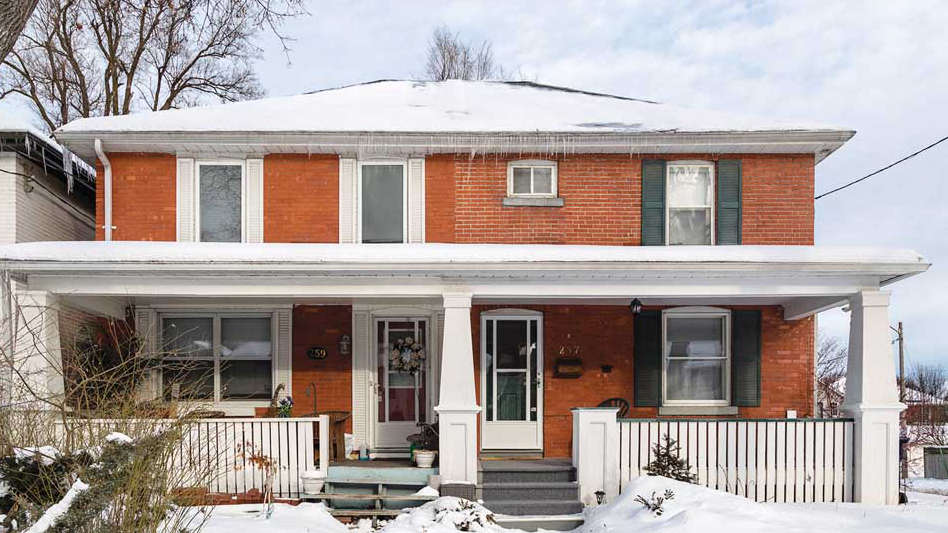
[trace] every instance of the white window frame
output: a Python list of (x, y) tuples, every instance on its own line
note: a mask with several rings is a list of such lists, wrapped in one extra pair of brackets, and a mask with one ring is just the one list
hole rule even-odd
[(674, 206), (674, 209), (706, 209), (710, 208), (710, 214), (709, 218), (711, 239), (710, 246), (716, 243), (715, 205), (716, 207), (716, 186), (715, 163), (707, 161), (683, 160), (685, 161), (670, 161), (666, 163), (665, 187), (666, 191), (665, 198), (665, 244), (670, 246), (670, 213), (673, 208), (670, 204), (669, 198), (671, 169), (674, 167), (680, 167), (709, 168), (710, 188), (709, 205), (693, 206)]
[(201, 166), (239, 166), (241, 170), (241, 213), (240, 217), (241, 225), (241, 242), (247, 242), (248, 212), (247, 206), (248, 192), (248, 188), (246, 172), (246, 160), (225, 159), (221, 160), (195, 160), (194, 185), (194, 218), (195, 222), (194, 235), (195, 242), (201, 242)]
[[(520, 160), (509, 162), (507, 168), (507, 197), (512, 198), (558, 198), (558, 166), (556, 161), (542, 160)], [(551, 168), (551, 193), (536, 193), (532, 192), (534, 179), (533, 172), (535, 168)], [(515, 168), (531, 168), (530, 193), (514, 193), (514, 181), (513, 177)]]
[[(157, 316), (158, 326), (156, 333), (160, 350), (164, 351), (164, 319), (169, 318), (210, 318), (212, 322), (212, 353), (214, 373), (214, 393), (212, 398), (181, 399), (180, 401), (198, 404), (205, 402), (212, 402), (216, 405), (237, 406), (256, 406), (269, 404), (270, 400), (258, 399), (222, 399), (221, 378), (221, 329), (220, 318), (270, 318), (271, 350), (271, 392), (276, 390), (278, 378), (277, 374), (278, 346), (278, 334), (276, 312), (271, 310), (222, 312), (206, 311), (198, 311), (177, 311), (165, 312), (159, 311)], [(164, 396), (163, 370), (158, 375), (158, 397), (163, 400)], [(168, 356), (161, 359), (182, 360), (187, 360), (187, 357)]]
[(357, 217), (356, 224), (358, 229), (357, 234), (357, 243), (363, 243), (363, 223), (362, 219), (363, 215), (363, 167), (371, 166), (402, 165), (402, 190), (403, 194), (402, 203), (402, 243), (408, 243), (408, 219), (410, 214), (408, 207), (408, 159), (373, 159), (371, 160), (358, 160), (357, 165), (358, 169), (356, 178), (357, 182), (357, 206), (355, 212)]
[[(681, 307), (662, 310), (662, 405), (667, 406), (729, 406), (731, 402), (731, 363), (732, 359), (731, 346), (731, 312), (726, 309), (711, 307)], [(724, 400), (668, 400), (667, 393), (668, 348), (667, 337), (667, 327), (669, 318), (716, 318), (723, 319), (724, 324), (722, 344), (725, 362), (723, 385), (724, 389)], [(721, 359), (709, 357), (705, 358), (690, 358), (693, 359)]]

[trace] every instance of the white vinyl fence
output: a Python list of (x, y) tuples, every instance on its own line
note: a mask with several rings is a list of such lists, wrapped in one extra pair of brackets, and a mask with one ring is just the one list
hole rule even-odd
[[(206, 484), (209, 492), (236, 495), (255, 489), (263, 491), (266, 473), (260, 466), (260, 460), (272, 461), (274, 466), (273, 495), (278, 498), (296, 498), (302, 493), (300, 476), (303, 472), (318, 469), (327, 472), (329, 454), (328, 415), (308, 418), (230, 418), (196, 419), (187, 421), (181, 439), (169, 458), (175, 468), (194, 473), (195, 482), (190, 485), (186, 483), (188, 475), (181, 476), (187, 486)], [(151, 434), (180, 423), (174, 420), (150, 419), (127, 420), (121, 419), (96, 419), (77, 422), (79, 426), (93, 433), (86, 442), (98, 442), (113, 430), (134, 436)]]
[(853, 419), (618, 419), (620, 476), (619, 491), (633, 478), (647, 474), (645, 468), (654, 456), (654, 447), (667, 435), (677, 442), (677, 455), (686, 460), (698, 478), (698, 484), (763, 502), (853, 502)]

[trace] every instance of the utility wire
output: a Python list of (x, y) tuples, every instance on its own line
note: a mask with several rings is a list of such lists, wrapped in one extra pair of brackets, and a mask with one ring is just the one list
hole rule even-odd
[(929, 145), (888, 165), (846, 184), (819, 195), (815, 196), (815, 200), (819, 199), (839, 191), (847, 188), (895, 166), (924, 152), (947, 140), (948, 140), (948, 136), (946, 136)]

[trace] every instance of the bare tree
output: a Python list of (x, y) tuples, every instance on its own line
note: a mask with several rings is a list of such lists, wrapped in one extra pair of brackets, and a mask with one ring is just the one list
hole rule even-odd
[(845, 390), (842, 380), (846, 374), (848, 355), (848, 349), (837, 338), (820, 336), (817, 350), (816, 373), (817, 399), (824, 416), (834, 416), (838, 414), (839, 407), (842, 403)]
[(10, 52), (34, 9), (38, 0), (0, 0), (0, 61), (6, 58), (7, 54)]
[(441, 26), (435, 29), (428, 46), (426, 68), (426, 75), (429, 79), (439, 81), (451, 79), (472, 80), (482, 80), (503, 79), (508, 76), (507, 71), (497, 63), (493, 54), (491, 42), (485, 40), (478, 45), (462, 40), (459, 33), (452, 33), (447, 26)]
[(287, 38), (278, 31), (286, 19), (304, 13), (303, 0), (40, 0), (36, 12), (0, 71), (0, 98), (16, 95), (26, 98), (50, 131), (79, 117), (126, 114), (138, 110), (161, 110), (196, 105), (208, 100), (233, 101), (258, 97), (263, 93), (250, 62), (261, 53), (253, 39), (264, 29), (274, 32), (286, 48)]

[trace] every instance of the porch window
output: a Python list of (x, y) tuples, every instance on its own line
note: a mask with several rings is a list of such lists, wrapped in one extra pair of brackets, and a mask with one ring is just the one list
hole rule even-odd
[(713, 192), (714, 166), (709, 163), (698, 163), (684, 162), (682, 163), (668, 163), (667, 168), (666, 184), (667, 194), (666, 232), (668, 245), (713, 245), (713, 207), (714, 203)]
[(165, 355), (162, 367), (162, 389), (165, 400), (266, 400), (272, 397), (273, 368), (272, 316), (268, 314), (254, 315), (168, 315), (162, 317), (162, 344)]
[(373, 162), (360, 164), (360, 184), (359, 188), (361, 221), (361, 243), (400, 243), (405, 242), (407, 216), (406, 215), (407, 199), (405, 181), (405, 165), (401, 163), (378, 163)]
[(197, 216), (199, 232), (199, 240), (203, 242), (241, 242), (243, 238), (243, 164), (198, 163), (198, 211)]
[(729, 379), (730, 355), (730, 315), (728, 311), (710, 310), (671, 310), (663, 312), (664, 405), (728, 405), (730, 393)]
[(555, 198), (557, 194), (557, 166), (555, 161), (515, 161), (508, 164), (508, 197), (547, 198)]

